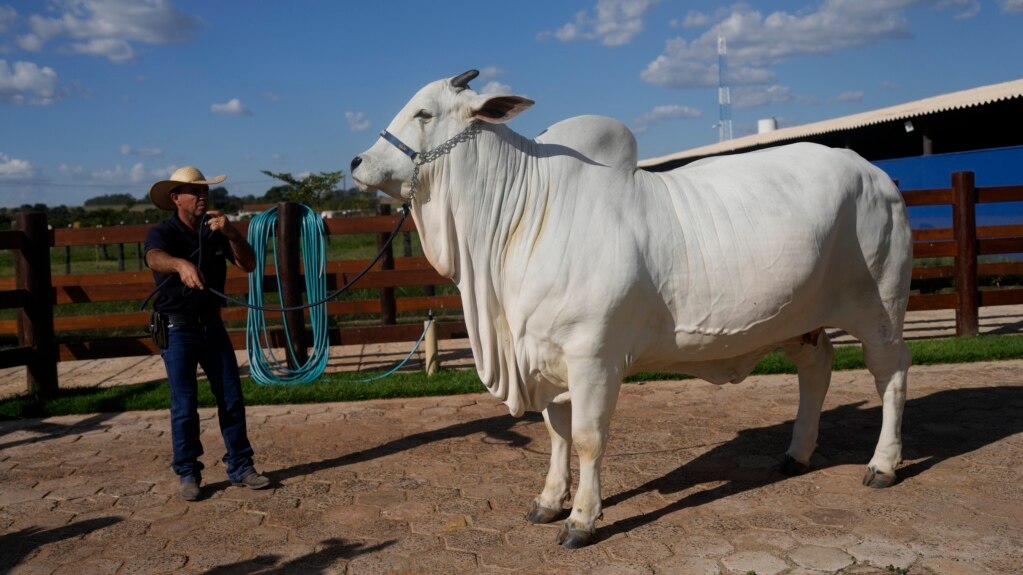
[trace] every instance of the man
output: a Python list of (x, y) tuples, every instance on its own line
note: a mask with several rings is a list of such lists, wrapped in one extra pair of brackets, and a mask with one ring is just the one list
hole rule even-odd
[(223, 292), (226, 278), (226, 262), (230, 261), (246, 272), (254, 270), (256, 256), (245, 237), (220, 213), (209, 210), (209, 185), (222, 183), (227, 178), (223, 175), (208, 180), (196, 167), (186, 166), (175, 171), (168, 180), (158, 182), (151, 187), (150, 199), (158, 207), (172, 212), (171, 216), (149, 230), (145, 240), (145, 262), (153, 271), (158, 293), (154, 303), (153, 333), (161, 352), (170, 385), (173, 458), (172, 468), (180, 479), (180, 494), (186, 501), (196, 501), (200, 496), (202, 463), (198, 459), (203, 453), (199, 427), (197, 365), (203, 368), (217, 402), (219, 425), (226, 448), (224, 459), (231, 484), (256, 489), (269, 487), (270, 479), (254, 470), (253, 451), (247, 436), (244, 403), (235, 351), (220, 317), (220, 310), (224, 301), (207, 288)]

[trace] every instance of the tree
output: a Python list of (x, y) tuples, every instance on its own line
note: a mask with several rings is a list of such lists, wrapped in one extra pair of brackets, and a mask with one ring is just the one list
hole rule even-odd
[(108, 194), (95, 197), (89, 199), (84, 202), (84, 206), (118, 206), (128, 204), (134, 204), (135, 198), (129, 194), (125, 194)]
[[(342, 180), (344, 176), (342, 171), (328, 172), (321, 172), (317, 174), (311, 174), (301, 179), (296, 178), (289, 173), (275, 173), (265, 170), (260, 170), (263, 174), (285, 183), (284, 189), (280, 186), (271, 189), (264, 198), (270, 201), (284, 200), (307, 204), (318, 203), (331, 197), (336, 187)], [(272, 191), (274, 196), (280, 195), (280, 197), (270, 197)]]

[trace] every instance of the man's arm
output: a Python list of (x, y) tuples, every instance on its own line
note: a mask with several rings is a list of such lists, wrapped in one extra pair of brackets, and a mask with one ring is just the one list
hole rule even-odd
[(212, 211), (207, 214), (211, 217), (207, 221), (207, 225), (214, 231), (220, 231), (229, 241), (230, 246), (235, 264), (241, 269), (247, 273), (252, 272), (255, 268), (255, 254), (253, 249), (245, 237), (241, 232), (236, 229), (226, 217), (218, 212)]
[(183, 284), (187, 287), (192, 289), (201, 290), (204, 288), (199, 272), (195, 265), (185, 259), (175, 257), (160, 249), (154, 248), (146, 252), (145, 259), (147, 266), (151, 269), (158, 272), (168, 274), (178, 274)]

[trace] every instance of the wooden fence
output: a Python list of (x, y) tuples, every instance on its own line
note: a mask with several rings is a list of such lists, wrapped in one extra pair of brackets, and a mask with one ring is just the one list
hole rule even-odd
[(952, 278), (955, 289), (953, 293), (912, 295), (909, 302), (909, 310), (955, 309), (956, 335), (976, 335), (978, 331), (978, 307), (1023, 304), (1023, 288), (980, 289), (980, 278), (994, 276), (1023, 275), (1023, 261), (1007, 261), (992, 263), (978, 263), (979, 256), (1023, 253), (1023, 225), (976, 226), (976, 204), (982, 204), (1023, 201), (1023, 186), (975, 187), (973, 172), (957, 172), (952, 175), (952, 188), (942, 189), (904, 191), (903, 196), (908, 206), (952, 205), (952, 228), (914, 230), (914, 258), (954, 258), (954, 265), (914, 267), (913, 274), (914, 281)]
[[(146, 333), (150, 311), (54, 317), (53, 306), (88, 302), (141, 301), (153, 290), (153, 279), (149, 271), (121, 271), (117, 273), (51, 276), (49, 247), (142, 244), (148, 225), (85, 229), (60, 229), (48, 232), (43, 214), (21, 214), (14, 231), (0, 232), (0, 248), (16, 251), (16, 278), (0, 278), (0, 309), (18, 308), (17, 320), (0, 320), (0, 335), (18, 335), (18, 346), (0, 349), (0, 367), (28, 366), (29, 389), (41, 393), (56, 389), (56, 361), (154, 354), (158, 352)], [(956, 309), (956, 334), (973, 335), (978, 332), (978, 307), (1023, 303), (1023, 288), (979, 289), (981, 277), (1003, 275), (1023, 275), (1023, 262), (977, 263), (980, 255), (1023, 253), (1023, 225), (976, 227), (975, 204), (1023, 200), (1023, 186), (975, 188), (972, 171), (953, 174), (950, 189), (904, 191), (907, 206), (952, 205), (954, 228), (914, 230), (914, 258), (953, 258), (954, 264), (913, 268), (914, 283), (950, 279), (955, 289), (950, 293), (912, 295), (909, 310)], [(378, 299), (330, 301), (327, 315), (373, 314), (380, 318), (379, 325), (340, 326), (330, 331), (332, 345), (415, 341), (420, 334), (426, 310), (461, 309), (458, 295), (395, 296), (394, 287), (449, 285), (449, 281), (437, 274), (423, 257), (393, 257), (393, 251), (361, 279), (357, 287), (379, 289)], [(325, 223), (330, 235), (374, 234), (383, 240), (397, 225), (398, 216), (384, 213), (376, 216), (326, 219)], [(338, 288), (367, 266), (368, 261), (336, 260), (328, 262), (328, 292)], [(79, 341), (61, 340), (60, 335), (102, 328), (122, 328), (138, 334), (134, 336)], [(248, 290), (247, 275), (230, 266), (224, 293), (244, 300)], [(466, 338), (464, 323), (457, 321), (438, 322), (438, 338)], [(243, 321), (248, 313), (242, 306), (229, 306), (222, 312), (226, 321)], [(276, 272), (270, 265), (263, 279), (266, 292), (276, 292)], [(423, 312), (409, 323), (398, 323), (397, 313)], [(244, 330), (231, 333), (234, 343), (240, 349), (246, 345)], [(402, 225), (402, 232), (415, 231), (411, 218)], [(283, 344), (283, 328), (272, 335)], [(246, 222), (238, 222), (243, 232), (248, 231)]]

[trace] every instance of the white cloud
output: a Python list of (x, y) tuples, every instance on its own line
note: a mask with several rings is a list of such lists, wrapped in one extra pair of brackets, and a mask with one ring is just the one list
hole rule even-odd
[(345, 117), (349, 126), (349, 130), (353, 132), (359, 132), (367, 130), (370, 126), (370, 121), (363, 112), (355, 112), (345, 111)]
[(238, 98), (234, 98), (223, 104), (212, 104), (210, 107), (211, 112), (219, 115), (242, 116), (247, 116), (252, 115), (252, 112), (243, 105)]
[(504, 94), (512, 94), (513, 92), (509, 85), (496, 81), (491, 81), (486, 83), (483, 87), (478, 90), (478, 93), (483, 94), (493, 94), (497, 95)]
[(1015, 14), (1023, 14), (1023, 0), (1001, 0), (1000, 6), (1002, 11), (1006, 13)]
[(18, 17), (17, 11), (13, 8), (8, 6), (0, 5), (0, 34), (4, 34), (12, 28)]
[(955, 19), (960, 20), (970, 19), (976, 16), (981, 11), (981, 4), (976, 0), (940, 0), (935, 7), (940, 10), (956, 10)]
[(73, 166), (65, 164), (61, 164), (57, 170), (63, 175), (70, 176), (80, 176), (85, 174), (85, 171), (83, 167), (79, 165)]
[(711, 17), (706, 14), (692, 10), (691, 9), (683, 20), (672, 19), (668, 24), (672, 27), (690, 28), (703, 27), (709, 25), (711, 21)]
[(539, 40), (544, 40), (552, 35), (563, 42), (569, 42), (579, 40), (598, 40), (606, 46), (618, 46), (627, 44), (643, 30), (643, 19), (647, 11), (659, 0), (598, 0), (597, 5), (590, 11), (582, 11), (576, 14), (575, 19), (552, 32), (544, 32), (537, 36)]
[(21, 180), (35, 177), (36, 173), (30, 162), (20, 159), (12, 158), (4, 153), (0, 152), (0, 180)]
[(128, 156), (153, 157), (163, 157), (164, 153), (162, 149), (156, 148), (135, 148), (129, 145), (122, 145), (120, 148), (121, 155)]
[(815, 103), (812, 99), (800, 97), (792, 93), (790, 87), (777, 85), (769, 86), (751, 86), (741, 87), (732, 91), (732, 106), (738, 109), (758, 107), (770, 104), (787, 103)]
[(109, 184), (136, 184), (149, 183), (163, 179), (169, 176), (170, 172), (163, 168), (151, 169), (147, 169), (142, 162), (138, 162), (127, 168), (118, 165), (114, 168), (110, 170), (100, 170), (89, 172), (89, 178), (95, 182)]
[[(780, 11), (765, 14), (746, 4), (738, 4), (709, 20), (711, 27), (698, 37), (690, 41), (680, 37), (669, 40), (663, 53), (648, 65), (641, 75), (644, 80), (657, 85), (680, 88), (713, 86), (717, 84), (717, 42), (719, 30), (723, 32), (727, 42), (729, 71), (729, 83), (733, 85), (770, 83), (776, 75), (769, 67), (798, 56), (827, 54), (847, 48), (870, 45), (883, 41), (910, 37), (910, 29), (903, 12), (909, 5), (939, 5), (950, 1), (966, 15), (972, 0), (826, 0), (821, 4), (809, 10), (792, 13)], [(694, 16), (691, 22), (701, 21)]]
[(9, 65), (6, 60), (0, 59), (0, 103), (17, 104), (43, 105), (52, 103), (57, 97), (57, 74), (49, 67), (40, 67), (34, 63), (30, 62), (19, 61)]
[(92, 39), (86, 42), (76, 43), (69, 44), (69, 50), (75, 54), (103, 56), (112, 62), (123, 62), (132, 60), (134, 57), (134, 52), (130, 44), (123, 40), (107, 38), (101, 39)]
[(507, 71), (495, 66), (488, 66), (481, 69), (478, 78), (479, 81), (486, 82), (497, 78), (504, 75)]
[(646, 132), (650, 128), (656, 125), (672, 120), (702, 117), (702, 112), (697, 109), (689, 107), (676, 105), (663, 105), (654, 107), (651, 111), (634, 120), (633, 125), (633, 130), (638, 133)]
[(45, 41), (35, 34), (27, 34), (18, 37), (17, 42), (18, 45), (22, 50), (30, 52), (40, 52), (44, 46)]
[(840, 94), (835, 98), (835, 101), (840, 102), (862, 102), (864, 95), (864, 91), (848, 91)]
[(52, 3), (52, 9), (58, 13), (54, 18), (36, 14), (29, 17), (28, 22), (31, 33), (20, 36), (19, 43), (26, 50), (41, 50), (46, 43), (68, 37), (70, 44), (61, 48), (74, 53), (103, 56), (114, 62), (130, 61), (134, 54), (131, 43), (163, 44), (190, 41), (200, 24), (198, 19), (183, 13), (173, 6), (171, 0), (148, 0), (144, 2), (135, 2), (123, 0), (62, 0)]

